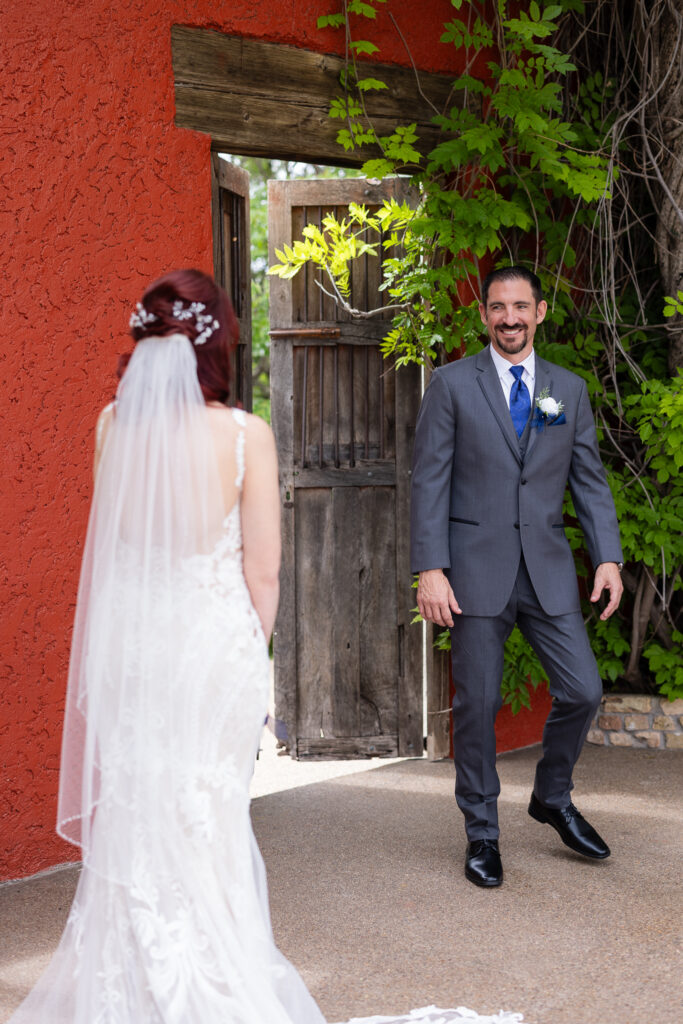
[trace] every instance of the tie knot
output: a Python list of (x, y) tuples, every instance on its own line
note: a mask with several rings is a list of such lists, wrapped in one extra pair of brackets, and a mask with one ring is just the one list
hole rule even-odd
[(510, 368), (510, 371), (516, 379), (517, 381), (521, 380), (522, 375), (524, 371), (524, 366), (514, 366)]

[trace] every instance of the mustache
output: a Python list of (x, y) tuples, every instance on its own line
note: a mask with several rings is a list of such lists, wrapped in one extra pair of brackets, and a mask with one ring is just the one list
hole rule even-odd
[(526, 325), (519, 323), (513, 325), (507, 324), (502, 324), (497, 326), (496, 330), (511, 330), (524, 329)]

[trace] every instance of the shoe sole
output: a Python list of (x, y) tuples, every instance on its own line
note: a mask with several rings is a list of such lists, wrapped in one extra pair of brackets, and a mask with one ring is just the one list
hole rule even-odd
[(528, 807), (528, 814), (537, 822), (550, 825), (556, 832), (563, 843), (565, 845), (574, 852), (585, 857), (598, 860), (607, 859), (610, 855), (611, 851), (601, 854), (589, 853), (567, 841), (555, 824), (551, 820)]
[(482, 879), (482, 878), (471, 873), (465, 867), (465, 875), (468, 880), (479, 887), (486, 888), (498, 887), (501, 886), (503, 881), (502, 877), (498, 880), (493, 880), (487, 881)]

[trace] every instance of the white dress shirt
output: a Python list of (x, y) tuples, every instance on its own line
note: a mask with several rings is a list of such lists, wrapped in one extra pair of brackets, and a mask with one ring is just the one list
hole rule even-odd
[(520, 364), (513, 364), (498, 353), (492, 344), (489, 344), (490, 353), (502, 387), (506, 404), (509, 409), (511, 388), (516, 377), (509, 371), (513, 365), (520, 365), (524, 368), (521, 378), (528, 388), (530, 399), (533, 403), (535, 376), (535, 354), (533, 350)]

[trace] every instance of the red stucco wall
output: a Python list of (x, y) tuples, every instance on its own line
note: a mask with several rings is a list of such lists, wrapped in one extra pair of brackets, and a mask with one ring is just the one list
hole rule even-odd
[[(98, 409), (113, 394), (117, 354), (125, 350), (128, 313), (147, 282), (172, 267), (194, 265), (211, 272), (209, 138), (175, 127), (170, 40), (172, 24), (207, 26), (235, 34), (339, 53), (340, 34), (315, 29), (317, 15), (338, 9), (337, 0), (185, 0), (25, 0), (4, 4), (0, 13), (0, 235), (4, 269), (0, 275), (2, 396), (0, 404), (0, 608), (0, 880), (28, 875), (51, 865), (78, 857), (78, 851), (57, 839), (54, 832), (61, 724), (70, 636), (91, 483), (92, 432)], [(389, 0), (371, 30), (383, 61), (408, 64), (406, 52), (387, 15), (387, 8), (395, 15), (419, 67), (448, 72), (451, 49), (438, 43), (441, 24), (454, 13), (448, 0)]]

